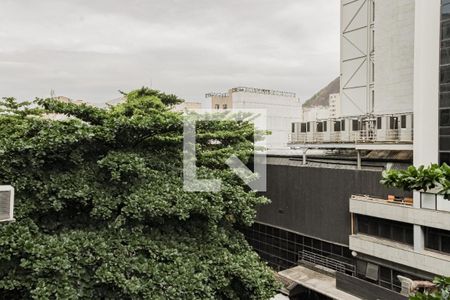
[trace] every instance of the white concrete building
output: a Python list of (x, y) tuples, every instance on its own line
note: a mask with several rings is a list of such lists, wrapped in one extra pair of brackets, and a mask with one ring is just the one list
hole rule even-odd
[(267, 128), (272, 134), (266, 137), (266, 144), (268, 149), (282, 149), (287, 148), (288, 138), (292, 128), (291, 124), (299, 119), (301, 115), (301, 106), (300, 101), (296, 97), (295, 93), (245, 87), (238, 87), (230, 89), (227, 93), (212, 93), (206, 94), (206, 98), (211, 98), (211, 109), (266, 109), (267, 113)]
[(334, 118), (332, 119), (338, 118), (341, 116), (341, 112), (340, 95), (339, 93), (329, 94), (329, 104), (330, 118)]
[(327, 119), (331, 117), (331, 111), (330, 106), (314, 106), (312, 107), (303, 107), (302, 110), (302, 114), (300, 120), (300, 121), (305, 122), (310, 122), (318, 120)]

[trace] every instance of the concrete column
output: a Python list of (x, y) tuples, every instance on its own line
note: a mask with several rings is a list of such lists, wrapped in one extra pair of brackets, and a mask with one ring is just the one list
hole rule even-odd
[(439, 102), (439, 86), (440, 22), (440, 9), (441, 1), (437, 0), (415, 0), (414, 57), (414, 87), (413, 91), (414, 131), (414, 163), (416, 166), (423, 165), (427, 165), (438, 162), (439, 140), (438, 132), (439, 130), (438, 122)]
[(360, 150), (357, 150), (357, 169), (360, 170), (362, 169), (361, 154)]
[(424, 250), (425, 244), (425, 239), (424, 232), (422, 226), (418, 225), (413, 225), (414, 227), (413, 231), (414, 235), (414, 251), (417, 252), (421, 252)]
[[(440, 17), (441, 1), (437, 0), (415, 0), (415, 7), (414, 46), (414, 85), (413, 94), (414, 130), (413, 154), (414, 158), (414, 165), (419, 166), (438, 162), (439, 150), (439, 87), (440, 35)], [(414, 193), (414, 203), (419, 203), (418, 193)]]

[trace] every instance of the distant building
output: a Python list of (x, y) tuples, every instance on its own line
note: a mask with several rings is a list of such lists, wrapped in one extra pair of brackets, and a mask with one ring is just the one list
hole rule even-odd
[(339, 118), (341, 114), (340, 99), (340, 95), (339, 93), (329, 94), (329, 107), (330, 115), (329, 117), (333, 119), (338, 118)]
[(304, 107), (302, 108), (302, 112), (300, 120), (303, 122), (310, 122), (323, 119), (326, 119), (330, 118), (331, 113), (330, 106), (314, 106), (310, 107)]
[(52, 97), (52, 99), (62, 102), (67, 103), (71, 103), (79, 105), (82, 104), (87, 104), (87, 102), (83, 100), (74, 100), (65, 96), (54, 96), (56, 97)]
[(296, 97), (295, 93), (263, 89), (244, 87), (231, 88), (227, 93), (212, 93), (206, 94), (206, 98), (211, 98), (211, 109), (266, 109), (267, 113), (267, 128), (272, 134), (266, 137), (266, 144), (269, 149), (287, 148), (288, 138), (290, 131), (292, 122), (299, 120), (301, 113), (301, 105), (299, 101)]
[(201, 109), (202, 107), (202, 103), (200, 102), (190, 102), (186, 101), (184, 102), (174, 106), (172, 110), (181, 112), (186, 111), (198, 109)]

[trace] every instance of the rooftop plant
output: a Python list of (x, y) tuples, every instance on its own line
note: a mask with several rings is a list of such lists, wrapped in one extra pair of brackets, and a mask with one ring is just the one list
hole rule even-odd
[(426, 192), (431, 190), (444, 195), (447, 200), (450, 195), (450, 167), (445, 163), (441, 165), (433, 164), (427, 167), (423, 166), (418, 167), (410, 166), (405, 170), (387, 170), (382, 173), (382, 178), (381, 183), (389, 187), (399, 188), (408, 191), (413, 191), (413, 190)]

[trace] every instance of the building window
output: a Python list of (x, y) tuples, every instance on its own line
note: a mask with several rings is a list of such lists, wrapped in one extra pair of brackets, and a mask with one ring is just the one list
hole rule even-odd
[[(353, 263), (353, 258), (350, 250), (346, 247), (305, 236), (299, 234), (274, 227), (257, 223), (253, 223), (252, 227), (244, 227), (240, 228), (247, 240), (260, 255), (264, 259), (273, 267), (278, 270), (286, 269), (297, 265), (300, 258), (300, 254), (305, 250), (323, 256), (332, 258), (345, 263)], [(353, 270), (347, 270), (347, 275), (355, 275)]]
[(215, 109), (220, 109), (220, 105), (218, 104), (216, 104), (215, 107)]
[(223, 104), (223, 109), (227, 109), (227, 104)]
[(377, 122), (377, 129), (380, 130), (382, 129), (382, 117), (377, 117), (376, 124)]
[(301, 123), (300, 128), (300, 132), (304, 133), (307, 132), (307, 124), (305, 123)]
[(398, 117), (391, 117), (389, 118), (390, 122), (390, 128), (391, 130), (395, 130), (398, 129)]
[(336, 132), (340, 132), (341, 130), (341, 121), (335, 121), (334, 124), (334, 131)]
[(440, 126), (450, 126), (450, 109), (441, 109), (440, 112), (440, 120), (439, 122)]
[(316, 126), (317, 132), (322, 132), (324, 131), (323, 124), (322, 122), (317, 122)]
[(372, 217), (361, 215), (357, 215), (357, 233), (367, 234), (368, 235), (386, 239), (405, 244), (413, 245), (413, 225), (405, 223), (384, 219)]
[(326, 132), (327, 132), (327, 121), (323, 121), (323, 131)]
[(311, 131), (311, 127), (310, 124), (311, 126), (310, 122), (305, 123), (307, 124), (307, 132), (310, 132)]
[(345, 131), (345, 120), (341, 120), (341, 131)]
[(360, 124), (359, 120), (352, 120), (352, 131), (356, 131), (360, 130)]
[(295, 131), (295, 123), (292, 123), (291, 126), (291, 132), (294, 133)]
[(401, 128), (404, 129), (407, 127), (407, 119), (406, 115), (402, 115), (401, 118)]
[(450, 232), (444, 230), (426, 227), (425, 230), (425, 247), (429, 249), (438, 251), (450, 254)]

